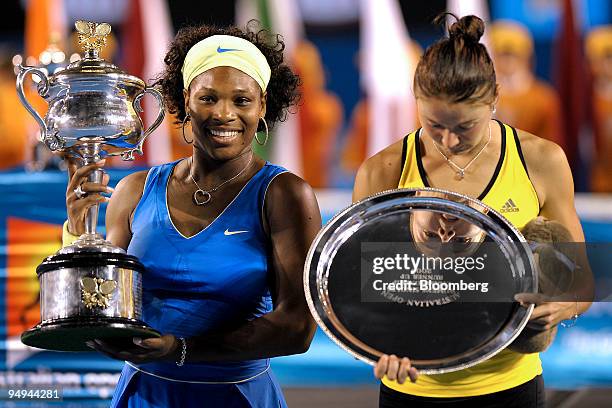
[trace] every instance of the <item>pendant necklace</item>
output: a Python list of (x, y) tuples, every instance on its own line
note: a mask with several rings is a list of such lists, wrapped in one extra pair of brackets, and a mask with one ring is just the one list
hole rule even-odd
[(193, 162), (193, 157), (191, 157), (189, 168), (189, 174), (192, 180), (197, 188), (193, 195), (193, 200), (196, 205), (200, 206), (208, 204), (212, 199), (211, 194), (226, 184), (237, 178), (244, 173), (249, 166), (252, 160), (253, 156), (252, 154), (247, 163), (243, 169), (238, 173), (229, 179), (224, 181), (218, 185), (210, 189), (206, 190), (202, 189), (198, 184), (194, 178), (191, 170)]
[(487, 147), (491, 140), (491, 127), (489, 123), (489, 133), (488, 140), (482, 148), (463, 168), (459, 166), (455, 163), (438, 148), (437, 144), (434, 141), (433, 144), (438, 153), (443, 156), (447, 163), (456, 170), (456, 179), (461, 180), (465, 177), (465, 173), (468, 168), (481, 154)]

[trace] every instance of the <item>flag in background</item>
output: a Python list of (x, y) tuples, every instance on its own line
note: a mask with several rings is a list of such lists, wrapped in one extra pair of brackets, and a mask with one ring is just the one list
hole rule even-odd
[(366, 158), (371, 156), (410, 132), (415, 127), (415, 100), (412, 91), (412, 79), (417, 63), (415, 56), (406, 51), (410, 40), (399, 5), (396, 0), (361, 0), (361, 81), (369, 101), (368, 120), (368, 134)]
[(553, 76), (555, 84), (561, 98), (563, 124), (562, 128), (565, 132), (566, 152), (571, 167), (576, 175), (579, 164), (579, 138), (582, 131), (586, 115), (585, 107), (587, 102), (586, 87), (587, 78), (582, 49), (582, 44), (579, 25), (572, 0), (563, 0), (562, 7), (561, 27), (556, 40), (554, 52)]
[[(168, 47), (173, 38), (174, 32), (166, 0), (131, 0), (128, 9), (128, 14), (123, 24), (122, 37), (122, 47), (123, 51), (121, 66), (123, 70), (144, 80), (148, 84), (164, 70), (164, 58)], [(145, 140), (144, 156), (135, 156), (135, 163), (139, 165), (146, 165), (151, 166), (172, 161), (172, 118), (166, 116), (164, 122)], [(158, 103), (150, 96), (146, 96), (142, 102), (145, 130), (155, 120), (158, 114)]]
[[(168, 7), (166, 0), (146, 0), (146, 6), (144, 0), (139, 0), (141, 8), (144, 37), (145, 56), (143, 72), (143, 79), (147, 82), (163, 73), (165, 67), (164, 60), (168, 47), (174, 36), (174, 32)], [(171, 137), (170, 127), (171, 119), (167, 116), (164, 121), (148, 138), (146, 142), (146, 152), (147, 164), (151, 166), (161, 164), (172, 160)], [(158, 103), (151, 99), (143, 106), (147, 127), (158, 117)]]
[(25, 21), (25, 55), (37, 58), (50, 44), (52, 39), (61, 50), (66, 50), (67, 25), (65, 9), (63, 0), (30, 0), (26, 2)]
[[(267, 29), (274, 33), (281, 33), (285, 45), (284, 55), (286, 62), (290, 62), (297, 46), (304, 36), (303, 24), (296, 0), (239, 0), (236, 4), (236, 24), (240, 27), (245, 27), (249, 20), (256, 19)], [(284, 167), (296, 174), (301, 175), (303, 174), (300, 132), (298, 114), (288, 113), (286, 121), (277, 123), (267, 142), (266, 146), (261, 146), (255, 142), (253, 144), (255, 152), (264, 158)], [(259, 135), (260, 140), (264, 138), (263, 131)]]
[[(66, 13), (63, 0), (28, 0), (26, 4), (25, 14), (24, 53), (24, 65), (39, 65), (38, 57), (52, 42), (61, 50), (66, 51), (67, 40), (67, 32)], [(24, 146), (25, 150), (23, 158), (27, 162), (33, 161), (34, 146), (40, 135), (39, 125), (28, 116), (25, 125), (27, 135)], [(48, 107), (46, 103), (28, 82), (23, 85), (28, 100), (37, 112), (43, 116)], [(18, 109), (25, 110), (20, 104)]]
[(142, 77), (144, 70), (145, 59), (144, 50), (144, 36), (141, 9), (139, 0), (131, 0), (127, 9), (127, 15), (123, 23), (121, 34), (122, 34), (121, 43), (122, 52), (121, 59), (121, 69), (135, 76)]

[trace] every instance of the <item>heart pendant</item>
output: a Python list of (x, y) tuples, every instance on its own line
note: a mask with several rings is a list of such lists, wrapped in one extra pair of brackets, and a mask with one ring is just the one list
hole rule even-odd
[(456, 180), (462, 180), (464, 178), (465, 174), (464, 170), (460, 170), (456, 172)]
[(203, 191), (205, 190), (197, 189), (193, 195), (193, 199), (196, 205), (200, 206), (209, 203), (211, 200), (211, 194), (207, 191)]

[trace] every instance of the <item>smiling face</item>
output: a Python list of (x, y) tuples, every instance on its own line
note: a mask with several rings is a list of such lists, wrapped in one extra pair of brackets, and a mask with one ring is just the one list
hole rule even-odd
[(469, 152), (481, 143), (488, 136), (490, 119), (492, 115), (492, 105), (482, 103), (468, 102), (452, 103), (440, 98), (430, 97), (417, 97), (417, 103), (418, 115), (425, 134), (433, 140), (445, 155), (450, 156)]
[(259, 118), (265, 116), (265, 95), (255, 80), (241, 71), (231, 67), (217, 67), (204, 72), (196, 77), (191, 83), (188, 90), (184, 91), (186, 111), (191, 115), (191, 122), (194, 135), (194, 145), (215, 160), (226, 160), (236, 157), (246, 150), (251, 148), (252, 141), (258, 126)]

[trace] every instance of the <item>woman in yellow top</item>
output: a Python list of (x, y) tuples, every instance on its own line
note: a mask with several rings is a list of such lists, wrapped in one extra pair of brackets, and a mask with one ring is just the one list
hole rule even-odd
[[(353, 194), (353, 202), (388, 189), (430, 186), (450, 190), (477, 198), (501, 213), (519, 229), (538, 215), (561, 222), (570, 232), (574, 241), (583, 242), (584, 237), (574, 206), (573, 180), (564, 152), (558, 145), (493, 119), (498, 92), (494, 67), (485, 47), (479, 41), (484, 32), (484, 22), (476, 16), (465, 16), (449, 27), (449, 35), (428, 48), (418, 64), (414, 79), (414, 89), (421, 128), (383, 150), (363, 163), (357, 174)], [(494, 357), (468, 369), (442, 375), (420, 376), (407, 357), (383, 356), (374, 369), (377, 378), (382, 378), (380, 407), (419, 406), (436, 406), (440, 403), (455, 406), (471, 406), (538, 407), (543, 405), (542, 369), (538, 353), (522, 354), (505, 349)], [(589, 302), (544, 302), (536, 305), (529, 322), (530, 327), (546, 330), (588, 308)], [(447, 15), (440, 15), (436, 22), (443, 22)], [(447, 235), (445, 230), (440, 232), (441, 239)]]

